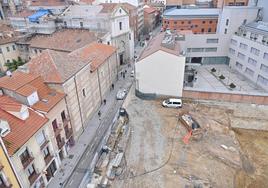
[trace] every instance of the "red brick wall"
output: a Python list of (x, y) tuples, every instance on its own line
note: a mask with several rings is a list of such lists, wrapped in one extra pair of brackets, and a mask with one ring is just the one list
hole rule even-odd
[(183, 90), (183, 97), (186, 98), (204, 100), (214, 100), (230, 102), (245, 103), (259, 104), (264, 105), (268, 105), (268, 96), (249, 95), (225, 93), (207, 92), (197, 91), (193, 91)]
[(168, 28), (172, 30), (178, 30), (176, 31), (185, 30), (192, 30), (193, 33), (214, 33), (216, 32), (217, 24), (217, 19), (196, 19), (182, 20), (166, 19), (164, 18), (162, 23), (162, 27), (164, 30)]

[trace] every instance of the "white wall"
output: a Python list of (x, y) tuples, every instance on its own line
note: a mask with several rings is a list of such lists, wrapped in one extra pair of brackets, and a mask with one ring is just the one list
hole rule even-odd
[(135, 64), (136, 78), (136, 89), (143, 93), (151, 93), (155, 94), (164, 95), (177, 96), (181, 98), (182, 94), (184, 75), (185, 61), (185, 57), (181, 56), (179, 57), (175, 55), (162, 51), (158, 51), (153, 54), (143, 59)]

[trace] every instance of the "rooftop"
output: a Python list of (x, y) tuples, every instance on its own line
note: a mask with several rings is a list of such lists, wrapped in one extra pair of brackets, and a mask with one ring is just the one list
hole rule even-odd
[(98, 40), (98, 37), (100, 37), (104, 35), (103, 33), (98, 33), (83, 29), (63, 29), (57, 31), (50, 35), (42, 35), (40, 34), (33, 37), (26, 43), (29, 43), (31, 47), (44, 49), (48, 49), (67, 52), (70, 52), (80, 48), (90, 43)]
[(178, 56), (180, 56), (180, 48), (179, 43), (175, 41), (174, 35), (170, 35), (164, 32), (162, 32), (150, 40), (149, 43), (142, 52), (139, 58), (139, 61), (156, 52), (160, 50), (164, 51), (171, 54)]
[(88, 45), (69, 54), (71, 56), (77, 57), (78, 59), (83, 61), (86, 62), (91, 62), (90, 67), (91, 65), (91, 71), (94, 71), (101, 65), (111, 56), (115, 53), (116, 53), (116, 48), (112, 46), (95, 42)]
[(173, 8), (166, 10), (163, 14), (164, 17), (175, 17), (173, 16), (180, 17), (218, 17), (220, 12), (220, 9), (211, 8), (209, 9), (196, 9), (198, 8), (192, 9), (182, 9)]
[(9, 25), (4, 23), (0, 23), (0, 44), (5, 44), (17, 41), (18, 39), (18, 32), (14, 31), (14, 29)]
[(33, 6), (66, 6), (68, 5), (68, 1), (62, 0), (32, 0), (31, 2), (30, 0), (30, 5)]
[(44, 112), (48, 112), (60, 101), (64, 98), (64, 94), (55, 91), (51, 89), (45, 84), (44, 83), (43, 79), (39, 76), (19, 71), (14, 71), (16, 72), (13, 72), (11, 77), (7, 76), (0, 78), (0, 87), (14, 92), (22, 96), (27, 97), (33, 93), (33, 92), (37, 91), (39, 97), (39, 101), (32, 106), (33, 109)]
[(29, 69), (31, 73), (41, 75), (46, 83), (54, 83), (58, 84), (63, 83), (71, 77), (77, 72), (87, 65), (85, 62), (81, 61), (74, 57), (68, 55), (68, 53), (51, 50), (46, 50), (42, 52), (42, 53), (35, 57), (30, 60), (26, 65)]
[(97, 5), (73, 5), (64, 11), (63, 15), (68, 17), (68, 16), (76, 18), (87, 17), (93, 16), (95, 17), (101, 11), (102, 7), (103, 6)]
[[(48, 120), (48, 119), (42, 116), (30, 109), (28, 109), (29, 115), (28, 119), (23, 120), (18, 118), (10, 113), (10, 111), (18, 111), (22, 106), (22, 104), (21, 104), (10, 97), (6, 96), (0, 96), (0, 118), (8, 122), (11, 130), (9, 134), (6, 135), (3, 139), (7, 148), (8, 152), (11, 156), (31, 138), (39, 129), (43, 127)], [(9, 106), (8, 108), (6, 107)]]
[(264, 22), (261, 21), (257, 22), (252, 22), (247, 24), (241, 27), (244, 28), (245, 28), (245, 29), (253, 32), (257, 34), (266, 35), (268, 35), (268, 22)]

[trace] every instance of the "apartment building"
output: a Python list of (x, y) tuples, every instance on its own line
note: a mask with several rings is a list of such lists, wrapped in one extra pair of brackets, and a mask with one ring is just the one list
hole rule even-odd
[(163, 14), (162, 29), (164, 30), (169, 29), (173, 31), (191, 30), (194, 34), (201, 33), (215, 33), (217, 32), (217, 28), (218, 18), (220, 13), (220, 9), (183, 9), (173, 8), (165, 11)]
[(223, 8), (225, 6), (247, 6), (249, 2), (249, 0), (213, 0), (213, 3), (214, 7), (221, 8)]
[(133, 59), (134, 55), (134, 40), (133, 31), (131, 31), (129, 24), (129, 16), (127, 12), (122, 5), (115, 3), (103, 3), (99, 5), (83, 5), (77, 6), (79, 5), (70, 6), (63, 14), (61, 18), (63, 21), (63, 26), (69, 28), (82, 28), (89, 29), (94, 31), (98, 31), (109, 32), (111, 37), (111, 41), (107, 41), (107, 44), (114, 46), (118, 49), (118, 59), (120, 64), (124, 64), (128, 62)]
[(166, 4), (166, 9), (168, 9), (176, 7), (180, 7), (184, 5), (194, 5), (196, 4), (196, 0), (166, 0), (165, 6)]
[(252, 22), (245, 25), (240, 26), (238, 30), (232, 38), (230, 44), (229, 52), (230, 64), (231, 68), (235, 69), (243, 75), (250, 80), (263, 88), (263, 89), (268, 90), (268, 23), (258, 21), (260, 22)]
[(3, 138), (10, 156), (23, 187), (34, 187), (47, 184), (52, 178), (61, 164), (62, 159), (66, 157), (68, 149), (74, 144), (71, 125), (70, 125), (68, 112), (65, 101), (65, 95), (54, 90), (45, 85), (41, 77), (27, 73), (17, 71), (0, 79), (0, 86), (4, 95), (0, 97), (1, 118), (3, 118), (5, 123), (5, 128), (8, 133)]
[(7, 70), (7, 68), (4, 64), (12, 62), (13, 58), (15, 60), (17, 60), (19, 56), (19, 52), (16, 45), (16, 41), (18, 40), (18, 33), (14, 31), (14, 29), (9, 25), (4, 24), (0, 24), (0, 71), (2, 71), (2, 72)]
[(144, 8), (144, 30), (146, 34), (148, 34), (153, 31), (154, 27), (155, 28), (159, 22), (160, 18), (160, 14), (156, 8), (150, 7), (149, 8), (148, 6)]
[(2, 136), (5, 136), (6, 133), (3, 131), (5, 126), (5, 121), (0, 120), (0, 160), (0, 187), (6, 188), (11, 187), (16, 188), (20, 188), (21, 186), (15, 170), (13, 164), (12, 164), (10, 159), (6, 148), (2, 139)]
[(73, 125), (74, 138), (77, 139), (83, 131), (89, 119), (101, 104), (106, 93), (110, 91), (111, 85), (116, 81), (119, 66), (117, 60), (116, 48), (111, 46), (99, 43), (92, 43), (88, 45), (69, 53), (52, 50), (45, 50), (40, 54), (35, 57), (26, 65), (31, 73), (42, 75), (42, 76), (47, 84), (58, 91), (62, 92), (66, 94), (66, 101), (69, 111), (71, 124)]

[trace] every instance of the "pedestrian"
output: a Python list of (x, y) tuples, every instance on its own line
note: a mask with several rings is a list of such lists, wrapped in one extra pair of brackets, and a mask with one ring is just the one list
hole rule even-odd
[(112, 86), (112, 90), (114, 90), (114, 84), (110, 85)]
[(120, 72), (122, 78), (123, 75), (123, 71)]
[(98, 115), (100, 119), (101, 116), (101, 112), (99, 110)]
[(125, 73), (127, 73), (127, 70), (125, 70)]
[(125, 80), (125, 73), (123, 73), (123, 77)]
[(106, 105), (106, 99), (103, 100), (104, 105)]

